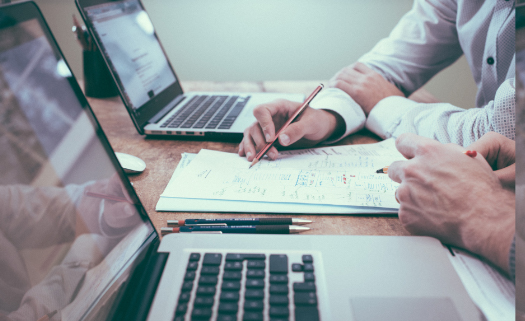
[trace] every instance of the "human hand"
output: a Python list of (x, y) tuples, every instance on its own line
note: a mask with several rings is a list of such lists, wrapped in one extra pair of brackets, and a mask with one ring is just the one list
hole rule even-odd
[(515, 185), (515, 141), (512, 140), (500, 134), (493, 132), (489, 132), (468, 147), (469, 150), (474, 150), (482, 155), (487, 161), (500, 181), (502, 185), (506, 188), (514, 189)]
[(482, 155), (472, 158), (463, 154), (464, 149), (458, 145), (441, 143), (412, 134), (402, 134), (396, 141), (396, 147), (409, 160), (393, 162), (388, 169), (389, 177), (400, 184), (396, 192), (396, 199), (400, 202), (399, 220), (406, 229), (413, 234), (436, 237), (444, 243), (463, 248), (486, 258), (493, 263), (508, 272), (508, 255), (515, 228), (515, 197), (513, 192), (503, 188), (498, 178)]
[[(106, 234), (108, 228), (117, 230), (133, 226), (138, 223), (139, 217), (129, 195), (123, 186), (118, 175), (115, 174), (108, 179), (100, 180), (86, 187), (83, 198), (81, 199), (79, 207), (79, 213), (90, 233)], [(118, 199), (122, 199), (121, 201), (106, 199), (96, 196), (96, 194), (107, 195)], [(104, 202), (102, 214), (100, 211), (101, 206), (101, 202)]]
[[(300, 107), (302, 103), (294, 102), (286, 100), (277, 100), (270, 103), (257, 106), (254, 110), (254, 115), (257, 120), (244, 131), (244, 136), (239, 146), (239, 156), (246, 156), (248, 161), (253, 161), (257, 152), (264, 148), (266, 144), (274, 139), (276, 133), (296, 111)], [(301, 114), (296, 121), (292, 123), (283, 131), (279, 137), (279, 143), (283, 146), (288, 146), (294, 144), (297, 146), (311, 146), (325, 140), (335, 133), (336, 135), (343, 127), (343, 121), (340, 116), (325, 110), (319, 110), (307, 107)], [(268, 157), (273, 160), (277, 159), (278, 153), (276, 148), (273, 145), (267, 153)]]
[(405, 96), (396, 86), (389, 82), (382, 76), (362, 63), (357, 62), (342, 69), (329, 81), (328, 86), (341, 89), (354, 99), (361, 107), (367, 116), (377, 103), (384, 98), (391, 96)]

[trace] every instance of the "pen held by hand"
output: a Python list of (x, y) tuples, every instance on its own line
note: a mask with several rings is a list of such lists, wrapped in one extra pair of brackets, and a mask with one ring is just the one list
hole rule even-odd
[(281, 133), (307, 108), (309, 104), (315, 97), (325, 86), (321, 83), (305, 100), (303, 103), (296, 111), (281, 128), (277, 133), (272, 141), (266, 144), (265, 147), (258, 152), (252, 162), (249, 168), (250, 168), (256, 164), (269, 150), (278, 139)]

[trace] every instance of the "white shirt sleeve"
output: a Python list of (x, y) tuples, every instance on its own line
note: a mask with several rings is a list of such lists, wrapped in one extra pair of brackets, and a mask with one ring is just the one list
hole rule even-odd
[(388, 36), (377, 43), (372, 50), (361, 57), (359, 61), (381, 74), (385, 79), (394, 84), (407, 96), (422, 86), (433, 76), (453, 63), (463, 54), (456, 27), (457, 5), (456, 1), (450, 0), (416, 0), (411, 11), (404, 15)]
[(343, 91), (337, 88), (326, 88), (320, 92), (314, 100), (310, 103), (310, 107), (316, 109), (320, 109), (332, 111), (340, 115), (343, 119), (345, 123), (345, 131), (342, 136), (329, 141), (323, 142), (327, 144), (336, 142), (350, 134), (354, 133), (362, 129), (365, 125), (366, 117), (360, 106), (347, 94)]
[(399, 96), (389, 97), (382, 100), (373, 108), (366, 122), (366, 128), (383, 138), (395, 137), (405, 132), (410, 132), (437, 140), (444, 143), (452, 143), (467, 146), (477, 140), (487, 132), (493, 131), (515, 140), (515, 122), (516, 118), (515, 105), (515, 89), (514, 78), (506, 80), (498, 89), (495, 98), (486, 105), (480, 108), (463, 109), (446, 103), (422, 104)]

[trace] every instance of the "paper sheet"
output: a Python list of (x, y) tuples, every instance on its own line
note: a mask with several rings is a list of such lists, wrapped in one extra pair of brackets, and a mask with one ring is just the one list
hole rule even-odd
[(395, 149), (392, 140), (381, 143), (368, 145), (355, 145), (284, 152), (276, 161), (262, 160), (250, 169), (247, 160), (235, 154), (206, 150), (202, 150), (180, 175), (166, 187), (162, 197), (190, 198), (210, 200), (228, 200), (279, 203), (292, 203), (390, 208), (390, 209), (399, 207), (393, 195), (398, 184), (390, 180), (387, 175), (374, 173), (376, 170), (390, 164), (394, 160), (404, 159)]
[(464, 251), (453, 248), (454, 256), (450, 255), (450, 259), (471, 298), (484, 314), (488, 321), (515, 321), (515, 285), (498, 271), (490, 265), (484, 262), (478, 258)]

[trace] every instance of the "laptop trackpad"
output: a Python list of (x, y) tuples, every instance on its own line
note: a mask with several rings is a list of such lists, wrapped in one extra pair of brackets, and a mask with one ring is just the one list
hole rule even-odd
[(419, 321), (423, 320), (430, 321), (440, 321), (444, 320), (451, 321), (461, 320), (452, 301), (447, 298), (374, 298), (368, 297), (364, 298), (351, 298), (351, 307), (354, 313), (354, 321), (375, 321), (379, 320), (400, 321)]

